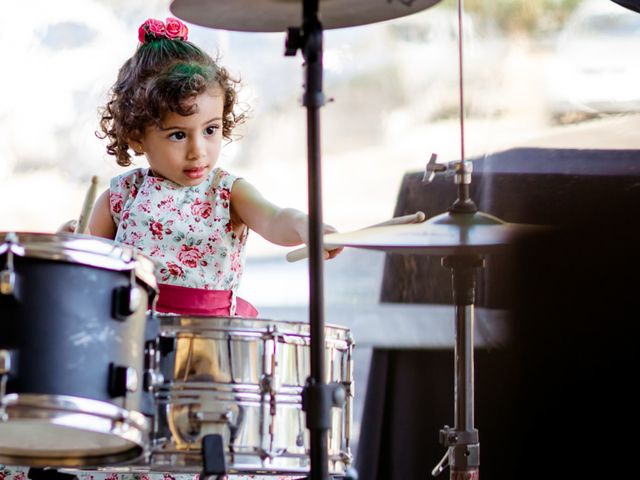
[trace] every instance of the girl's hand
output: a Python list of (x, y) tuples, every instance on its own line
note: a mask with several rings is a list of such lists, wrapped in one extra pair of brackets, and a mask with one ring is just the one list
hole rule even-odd
[(76, 220), (69, 220), (60, 226), (56, 231), (56, 233), (75, 233), (76, 227), (77, 229), (78, 221)]
[[(308, 236), (306, 218), (302, 229), (299, 230), (299, 234), (303, 242), (307, 246), (289, 253), (287, 257), (289, 261), (297, 261), (302, 259), (308, 257), (309, 253), (308, 247), (309, 243)], [(344, 247), (338, 247), (331, 249), (327, 249), (325, 246), (324, 255), (325, 260), (333, 259), (343, 251)], [(323, 234), (325, 235), (338, 232), (335, 228), (327, 224), (323, 224)]]
[[(325, 260), (333, 259), (343, 251), (344, 247), (337, 247), (330, 250), (325, 249), (324, 256)], [(339, 233), (336, 229), (330, 225), (324, 224), (323, 227), (323, 232), (326, 236), (326, 234), (335, 233)]]

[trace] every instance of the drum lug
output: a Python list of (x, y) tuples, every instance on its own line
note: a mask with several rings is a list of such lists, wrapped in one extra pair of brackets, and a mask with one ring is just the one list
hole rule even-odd
[(124, 397), (128, 393), (132, 393), (137, 391), (139, 384), (138, 374), (135, 368), (117, 365), (110, 363), (109, 370), (108, 388), (109, 394), (113, 397)]
[(150, 392), (163, 385), (164, 381), (164, 375), (156, 370), (148, 370), (144, 372), (143, 381), (143, 386), (146, 391)]
[(0, 294), (5, 295), (13, 295), (16, 283), (16, 277), (14, 269), (14, 263), (13, 258), (14, 254), (11, 248), (12, 242), (16, 240), (12, 237), (7, 236), (7, 240), (9, 241), (9, 247), (7, 250), (6, 264), (4, 270), (0, 271)]
[[(112, 313), (115, 318), (122, 321), (126, 320), (131, 315), (137, 311), (141, 307), (145, 297), (144, 293), (142, 288), (137, 286), (137, 279), (135, 270), (133, 267), (130, 272), (129, 286), (123, 287), (117, 287), (114, 291), (113, 311)], [(136, 261), (137, 255), (134, 249), (133, 257), (133, 261)]]
[(16, 363), (17, 353), (16, 351), (0, 349), (0, 422), (3, 422), (7, 420), (7, 413), (6, 413), (3, 400), (6, 394), (6, 388), (7, 382), (10, 376), (15, 376), (16, 370)]
[(261, 393), (262, 397), (269, 395), (270, 414), (272, 417), (276, 415), (276, 393), (277, 389), (276, 380), (273, 375), (269, 374), (262, 374), (260, 380), (260, 385)]
[(12, 295), (14, 291), (15, 287), (15, 272), (7, 270), (0, 271), (0, 294), (5, 295)]
[(175, 336), (160, 335), (158, 339), (158, 349), (162, 357), (172, 352), (176, 350), (176, 340)]
[[(15, 375), (16, 371), (17, 351), (11, 350), (0, 349), (0, 375), (5, 375), (9, 376), (11, 375)], [(1, 393), (4, 395), (4, 392)]]
[(131, 315), (141, 306), (144, 296), (141, 288), (136, 286), (130, 285), (132, 286), (119, 287), (115, 288), (114, 291), (113, 307), (112, 316), (117, 319), (123, 321), (127, 319)]
[(260, 389), (262, 394), (274, 394), (273, 376), (269, 374), (262, 374), (260, 378)]
[(143, 376), (143, 386), (144, 390), (150, 392), (164, 383), (164, 375), (158, 370), (159, 360), (159, 355), (160, 353), (158, 349), (156, 340), (152, 340), (145, 343), (145, 368)]
[(200, 431), (201, 424), (211, 424), (209, 423), (227, 425), (231, 427), (236, 427), (233, 423), (233, 414), (231, 410), (228, 410), (224, 412), (214, 412), (194, 411), (190, 408), (189, 415), (189, 421), (193, 429), (197, 427), (197, 431)]

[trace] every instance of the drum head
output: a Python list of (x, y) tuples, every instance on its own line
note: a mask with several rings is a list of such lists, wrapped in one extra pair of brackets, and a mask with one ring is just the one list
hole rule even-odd
[(3, 456), (28, 457), (40, 457), (55, 458), (63, 456), (78, 457), (93, 457), (123, 453), (139, 447), (134, 443), (122, 437), (96, 432), (82, 430), (72, 427), (35, 420), (25, 420), (23, 421), (15, 421), (0, 426), (0, 451)]
[(107, 403), (91, 400), (48, 396), (11, 394), (4, 398), (2, 404), (6, 412), (4, 421), (0, 421), (0, 463), (19, 464), (34, 466), (79, 466), (116, 463), (133, 459), (140, 456), (147, 441), (148, 431), (148, 422), (142, 414), (124, 410)]
[(157, 280), (155, 274), (156, 265), (150, 258), (141, 254), (132, 247), (108, 239), (79, 234), (61, 233), (55, 234), (24, 232), (0, 232), (0, 255), (10, 252), (17, 257), (24, 257), (76, 264), (115, 271), (133, 271), (138, 279), (145, 284), (152, 290), (157, 290)]

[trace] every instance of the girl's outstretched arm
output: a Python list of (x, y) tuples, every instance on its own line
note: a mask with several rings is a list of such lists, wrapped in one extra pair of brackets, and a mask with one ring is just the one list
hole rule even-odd
[(109, 189), (107, 189), (96, 199), (89, 222), (89, 234), (114, 240), (117, 229), (110, 212), (109, 195)]
[[(264, 198), (256, 188), (244, 179), (239, 179), (234, 182), (231, 194), (231, 203), (232, 215), (237, 218), (232, 219), (239, 224), (243, 223), (267, 240), (275, 244), (285, 246), (292, 246), (307, 243), (308, 231), (308, 216), (299, 210), (288, 208), (281, 208)], [(342, 251), (342, 247), (327, 251), (327, 258), (332, 258)], [(333, 227), (324, 224), (324, 233), (332, 233), (336, 231)]]

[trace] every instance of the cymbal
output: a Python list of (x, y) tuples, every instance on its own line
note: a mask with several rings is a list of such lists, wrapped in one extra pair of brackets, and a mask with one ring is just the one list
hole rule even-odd
[[(251, 32), (284, 32), (289, 27), (299, 26), (302, 21), (302, 0), (173, 0), (170, 5), (171, 12), (181, 19), (197, 25), (228, 30)], [(368, 24), (409, 15), (425, 9), (437, 4), (441, 0), (318, 0), (319, 17), (324, 29), (333, 29)]]
[(525, 234), (534, 232), (546, 227), (536, 225), (518, 224), (504, 222), (493, 216), (480, 212), (473, 214), (445, 213), (434, 217), (422, 223), (397, 225), (369, 228), (350, 232), (329, 234), (324, 236), (325, 247), (331, 248), (342, 247), (351, 247), (378, 250), (392, 253), (432, 255), (440, 256), (494, 253), (505, 250), (516, 239)]

